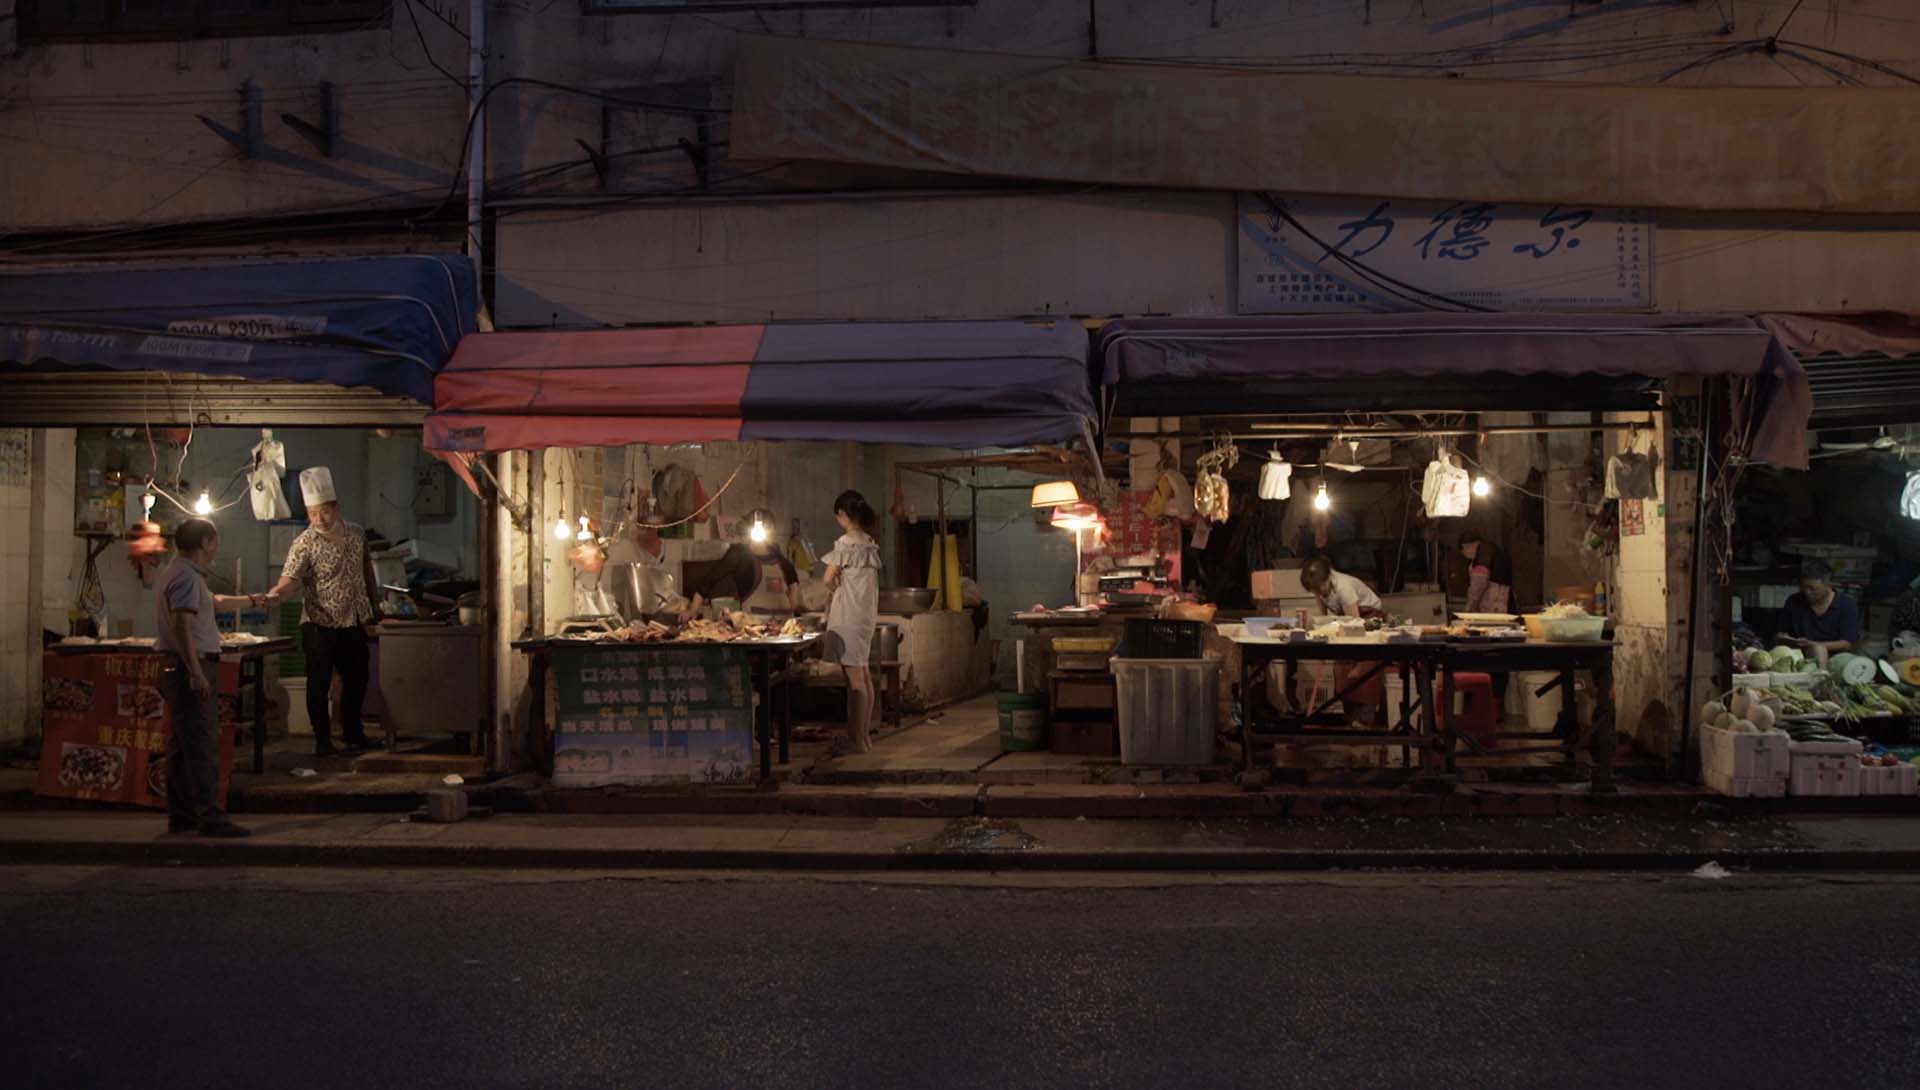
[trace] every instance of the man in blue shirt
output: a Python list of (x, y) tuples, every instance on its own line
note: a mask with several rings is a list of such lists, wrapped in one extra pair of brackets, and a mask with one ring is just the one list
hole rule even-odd
[(216, 527), (204, 518), (187, 518), (175, 532), (176, 558), (162, 574), (158, 595), (158, 650), (166, 656), (164, 681), (172, 722), (167, 758), (169, 832), (197, 831), (207, 837), (245, 837), (249, 831), (233, 823), (218, 803), (220, 741), (216, 682), (221, 643), (214, 613), (260, 604), (263, 596), (233, 597), (212, 594), (204, 578), (220, 544)]
[(1832, 568), (1822, 560), (1814, 559), (1803, 564), (1800, 592), (1789, 598), (1779, 618), (1779, 642), (1802, 648), (1824, 669), (1831, 655), (1850, 650), (1859, 640), (1861, 633), (1858, 607), (1850, 597), (1838, 593), (1832, 585)]

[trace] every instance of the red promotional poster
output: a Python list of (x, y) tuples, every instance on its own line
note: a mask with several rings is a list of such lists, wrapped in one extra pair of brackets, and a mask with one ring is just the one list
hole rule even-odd
[[(61, 654), (49, 652), (43, 656), (43, 744), (36, 792), (43, 795), (166, 808), (167, 754), (171, 739), (171, 710), (164, 697), (160, 674), (165, 661), (159, 654)], [(239, 693), (239, 663), (221, 662), (219, 669), (221, 744), (218, 800), (225, 806), (231, 774)]]

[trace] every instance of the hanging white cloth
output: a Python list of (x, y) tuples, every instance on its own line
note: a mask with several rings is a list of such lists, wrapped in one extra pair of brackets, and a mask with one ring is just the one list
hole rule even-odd
[(1899, 504), (1900, 513), (1905, 517), (1911, 519), (1920, 519), (1920, 470), (1909, 473), (1904, 485)]
[(1290, 483), (1293, 467), (1282, 456), (1277, 449), (1269, 452), (1269, 460), (1262, 466), (1259, 478), (1258, 493), (1260, 499), (1274, 501), (1289, 499), (1291, 494)]
[(253, 466), (249, 474), (251, 503), (254, 516), (260, 521), (283, 520), (291, 517), (291, 510), (282, 488), (282, 480), (287, 468), (284, 445), (273, 438), (271, 431), (262, 431), (262, 440), (251, 451)]
[(1471, 502), (1471, 476), (1465, 469), (1454, 464), (1450, 458), (1442, 457), (1429, 462), (1423, 482), (1422, 493), (1424, 505), (1429, 518), (1450, 517), (1463, 517), (1468, 514)]

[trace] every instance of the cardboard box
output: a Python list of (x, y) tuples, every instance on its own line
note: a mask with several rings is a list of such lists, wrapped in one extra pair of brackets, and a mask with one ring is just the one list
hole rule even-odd
[(1295, 568), (1256, 571), (1252, 572), (1252, 597), (1257, 600), (1311, 597), (1300, 581), (1300, 570)]

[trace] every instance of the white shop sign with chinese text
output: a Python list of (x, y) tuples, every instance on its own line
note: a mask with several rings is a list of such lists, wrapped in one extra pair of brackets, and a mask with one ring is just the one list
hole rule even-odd
[[(1480, 202), (1431, 202), (1366, 198), (1276, 197), (1296, 227), (1258, 195), (1242, 194), (1238, 206), (1238, 309), (1240, 313), (1411, 311), (1424, 309), (1417, 290), (1500, 311), (1638, 311), (1652, 308), (1652, 230), (1643, 211)], [(1364, 269), (1330, 254), (1330, 249)]]

